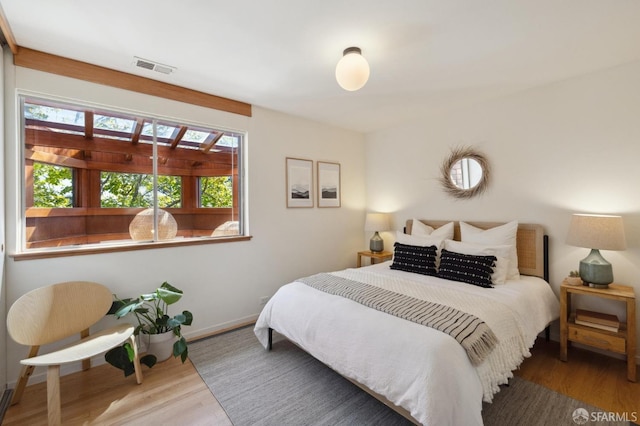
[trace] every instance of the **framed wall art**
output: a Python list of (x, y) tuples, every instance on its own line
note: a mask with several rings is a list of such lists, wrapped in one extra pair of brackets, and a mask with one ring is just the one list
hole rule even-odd
[(306, 208), (314, 206), (313, 181), (313, 161), (311, 160), (292, 158), (286, 157), (286, 184), (287, 208)]
[(317, 168), (318, 192), (318, 207), (341, 207), (340, 163), (325, 162), (317, 161)]

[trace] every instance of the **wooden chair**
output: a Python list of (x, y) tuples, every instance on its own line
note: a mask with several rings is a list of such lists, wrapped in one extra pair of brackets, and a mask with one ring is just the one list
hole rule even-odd
[[(28, 380), (36, 366), (47, 366), (47, 401), (49, 425), (59, 425), (61, 421), (59, 376), (61, 365), (78, 361), (82, 361), (83, 370), (90, 368), (90, 358), (105, 352), (129, 340), (134, 350), (134, 364), (137, 383), (142, 383), (142, 377), (134, 333), (134, 327), (125, 323), (89, 336), (89, 328), (101, 319), (108, 311), (112, 303), (112, 295), (109, 289), (103, 285), (91, 282), (76, 281), (60, 283), (36, 289), (25, 294), (16, 301), (9, 310), (7, 318), (7, 328), (11, 337), (19, 344), (31, 346), (28, 357), (20, 361), (23, 367), (11, 402), (12, 406), (20, 401)], [(65, 348), (38, 356), (40, 346), (64, 339), (80, 332), (81, 340)]]

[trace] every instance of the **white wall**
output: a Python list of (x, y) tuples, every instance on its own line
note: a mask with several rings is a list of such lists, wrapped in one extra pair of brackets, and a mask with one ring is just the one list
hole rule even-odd
[[(73, 279), (93, 280), (103, 283), (120, 296), (133, 296), (152, 290), (166, 280), (186, 292), (176, 309), (190, 309), (194, 314), (194, 325), (183, 330), (188, 337), (201, 335), (255, 317), (260, 312), (259, 297), (272, 295), (278, 287), (298, 277), (323, 271), (355, 266), (356, 252), (364, 247), (364, 138), (360, 134), (322, 125), (258, 107), (253, 108), (253, 117), (249, 118), (134, 93), (13, 66), (6, 60), (9, 87), (174, 117), (179, 120), (203, 122), (248, 131), (248, 205), (249, 229), (253, 239), (246, 242), (206, 245), (25, 261), (7, 260), (7, 303), (11, 303), (27, 291), (46, 284)], [(287, 209), (285, 199), (285, 160), (288, 156), (341, 163), (342, 179), (342, 208)], [(15, 181), (19, 172), (14, 93), (7, 92), (8, 118), (6, 161), (7, 182)], [(11, 185), (7, 190), (7, 242), (14, 243), (18, 222), (17, 187)], [(27, 351), (9, 340), (7, 350), (8, 382), (16, 380), (19, 361)]]
[[(640, 298), (640, 168), (640, 62), (630, 64), (572, 79), (460, 110), (425, 116), (420, 121), (367, 135), (366, 172), (368, 208), (374, 210), (393, 212), (396, 229), (402, 229), (405, 220), (413, 217), (435, 219), (506, 221), (514, 219), (543, 224), (550, 237), (550, 262), (551, 284), (557, 295), (562, 280), (588, 253), (587, 249), (568, 246), (565, 241), (571, 214), (577, 212), (620, 214), (624, 218), (628, 250), (619, 252), (603, 251), (603, 256), (613, 263), (615, 282), (634, 286), (636, 297)], [(444, 193), (438, 182), (440, 164), (456, 145), (472, 145), (485, 153), (494, 174), (487, 193), (471, 200), (455, 200)], [(622, 315), (622, 304), (611, 302), (592, 302), (584, 297), (578, 301), (592, 307)]]

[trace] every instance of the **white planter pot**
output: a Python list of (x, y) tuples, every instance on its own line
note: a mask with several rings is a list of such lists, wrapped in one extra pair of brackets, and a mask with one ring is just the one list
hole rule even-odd
[(155, 355), (158, 363), (166, 360), (172, 356), (173, 352), (173, 345), (179, 338), (172, 332), (165, 332), (167, 333), (146, 335), (141, 338), (147, 341), (147, 353)]

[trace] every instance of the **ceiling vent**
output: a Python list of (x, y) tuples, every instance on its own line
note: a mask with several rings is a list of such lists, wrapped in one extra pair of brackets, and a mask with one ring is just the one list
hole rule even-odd
[(167, 75), (169, 75), (175, 72), (176, 68), (151, 61), (137, 57), (134, 57), (134, 65), (139, 68), (143, 68), (144, 69), (161, 73)]

